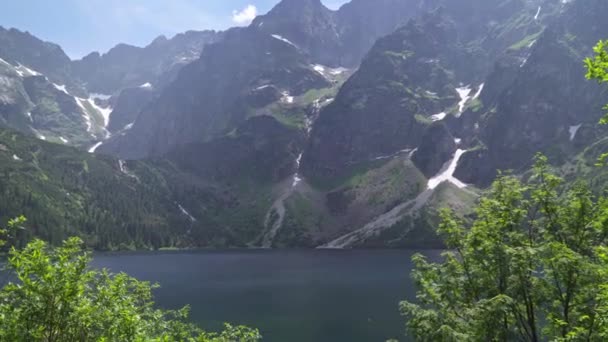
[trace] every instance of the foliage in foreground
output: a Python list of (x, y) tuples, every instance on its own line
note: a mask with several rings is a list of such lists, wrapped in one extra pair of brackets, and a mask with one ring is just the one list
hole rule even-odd
[[(203, 342), (254, 342), (261, 339), (259, 332), (245, 327), (226, 326), (222, 333), (207, 333), (188, 323), (188, 307), (174, 312), (155, 309), (152, 294), (152, 287), (149, 283), (139, 281), (125, 274), (112, 275), (106, 271), (99, 271), (88, 268), (92, 256), (83, 250), (81, 241), (75, 237), (64, 242), (61, 247), (50, 248), (43, 241), (37, 240), (30, 243), (22, 250), (11, 249), (8, 260), (8, 269), (14, 273), (16, 281), (5, 286), (0, 292), (0, 341), (30, 341), (61, 342), (82, 341), (117, 342), (142, 341), (175, 342), (180, 341)], [(18, 220), (10, 223), (8, 232), (22, 221)]]
[[(586, 58), (584, 62), (587, 70), (586, 78), (592, 80), (596, 80), (599, 84), (608, 83), (608, 40), (604, 41), (599, 41), (597, 45), (594, 48), (595, 56), (592, 58)], [(607, 112), (600, 120), (600, 124), (604, 125), (608, 124), (608, 104), (604, 108)], [(599, 158), (598, 165), (604, 165), (608, 160), (608, 153), (604, 153)]]
[[(587, 73), (586, 75), (587, 79), (595, 80), (600, 84), (604, 83), (608, 83), (608, 40), (604, 41), (600, 41), (594, 48), (595, 56), (592, 58), (587, 58), (585, 61), (585, 65), (587, 69)], [(602, 118), (601, 123), (606, 124), (608, 123), (608, 114)], [(608, 105), (604, 108), (608, 111)]]
[(400, 306), (405, 317), (410, 334), (420, 341), (608, 341), (608, 250), (605, 246), (608, 235), (608, 198), (595, 198), (588, 188), (579, 184), (562, 193), (563, 185), (561, 180), (549, 172), (545, 157), (539, 157), (532, 177), (526, 185), (513, 176), (503, 176), (495, 182), (488, 196), (480, 200), (475, 221), (469, 229), (449, 211), (444, 212), (440, 231), (450, 250), (444, 253), (442, 263), (432, 263), (420, 255), (413, 257), (416, 267), (412, 275), (418, 287), (417, 303), (402, 302)]

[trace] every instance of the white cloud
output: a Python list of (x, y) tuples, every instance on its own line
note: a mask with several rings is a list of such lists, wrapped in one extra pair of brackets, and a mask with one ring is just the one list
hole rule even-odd
[(257, 15), (258, 10), (257, 10), (256, 6), (250, 4), (240, 11), (233, 11), (232, 16), (232, 21), (236, 24), (240, 26), (245, 26), (250, 24)]

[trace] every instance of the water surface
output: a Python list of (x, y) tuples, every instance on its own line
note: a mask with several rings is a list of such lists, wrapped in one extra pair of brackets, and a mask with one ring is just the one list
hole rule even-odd
[[(404, 322), (398, 311), (398, 301), (405, 299), (414, 299), (415, 292), (410, 276), (412, 251), (340, 251), (326, 250), (286, 251), (257, 250), (253, 251), (213, 251), (113, 254), (97, 254), (94, 259), (94, 266), (108, 268), (115, 272), (124, 271), (137, 278), (160, 283), (161, 288), (155, 291), (157, 303), (164, 308), (174, 309), (190, 304), (192, 320), (207, 329), (218, 329), (223, 321), (247, 325), (259, 328), (267, 342), (321, 342), (338, 341), (353, 342), (384, 341), (390, 338), (408, 341), (404, 334)], [(437, 258), (439, 251), (425, 251), (430, 257)]]

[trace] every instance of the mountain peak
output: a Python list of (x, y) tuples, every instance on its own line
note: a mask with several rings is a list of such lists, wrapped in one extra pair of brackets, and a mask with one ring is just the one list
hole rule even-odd
[(287, 18), (292, 18), (296, 19), (301, 17), (318, 16), (333, 12), (322, 4), (321, 0), (283, 0), (273, 8), (266, 15), (257, 17), (253, 24), (260, 22), (265, 18), (267, 19), (272, 18), (283, 20)]
[(275, 6), (275, 9), (290, 8), (305, 8), (314, 7), (327, 9), (320, 0), (282, 0), (280, 3)]
[(168, 41), (168, 38), (164, 35), (160, 35), (152, 41), (149, 45), (152, 46), (157, 45), (161, 45)]

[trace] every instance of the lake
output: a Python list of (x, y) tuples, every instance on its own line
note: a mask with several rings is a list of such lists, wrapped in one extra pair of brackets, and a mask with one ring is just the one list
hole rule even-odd
[[(241, 250), (235, 251), (215, 251), (100, 254), (95, 255), (93, 266), (107, 268), (114, 272), (123, 271), (140, 279), (159, 283), (162, 287), (155, 291), (156, 301), (161, 308), (174, 309), (190, 304), (191, 308), (191, 320), (207, 329), (220, 329), (222, 322), (248, 325), (260, 329), (266, 342), (319, 342), (340, 341), (355, 342), (384, 341), (390, 338), (406, 341), (404, 323), (398, 312), (398, 301), (405, 299), (414, 299), (415, 291), (410, 276), (412, 251), (386, 250), (356, 250), (352, 251), (330, 250)], [(424, 251), (427, 256), (436, 259), (440, 251)]]

